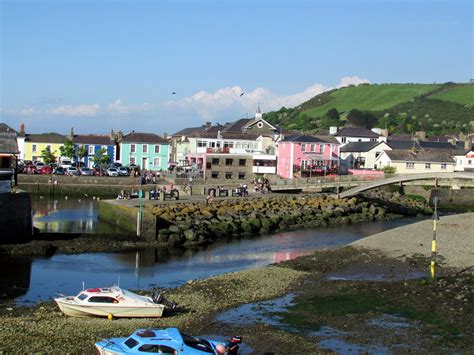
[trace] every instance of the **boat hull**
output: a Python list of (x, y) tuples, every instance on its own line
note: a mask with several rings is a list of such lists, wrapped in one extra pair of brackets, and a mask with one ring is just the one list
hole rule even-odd
[(111, 315), (116, 318), (134, 317), (141, 317), (145, 318), (156, 317), (161, 317), (165, 308), (163, 305), (149, 306), (145, 306), (141, 307), (135, 306), (105, 305), (95, 306), (97, 305), (82, 305), (56, 299), (56, 302), (61, 310), (65, 315), (79, 317), (107, 317)]

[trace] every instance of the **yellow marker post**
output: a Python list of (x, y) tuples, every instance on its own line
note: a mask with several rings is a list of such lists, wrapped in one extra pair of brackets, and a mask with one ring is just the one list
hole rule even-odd
[(439, 220), (439, 216), (437, 212), (437, 206), (439, 202), (439, 198), (438, 197), (434, 197), (433, 199), (434, 211), (433, 215), (431, 219), (433, 220), (433, 235), (432, 239), (431, 256), (431, 261), (430, 265), (431, 277), (434, 279), (436, 276), (436, 257), (437, 253), (436, 242), (436, 237), (437, 221)]

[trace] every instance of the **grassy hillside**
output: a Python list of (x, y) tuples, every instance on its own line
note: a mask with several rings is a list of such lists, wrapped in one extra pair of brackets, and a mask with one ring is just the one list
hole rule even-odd
[(469, 104), (474, 106), (474, 85), (470, 84), (460, 85), (452, 87), (446, 89), (433, 94), (429, 96), (429, 98), (440, 99), (440, 100), (449, 101), (463, 105)]
[(412, 84), (388, 84), (384, 85), (362, 85), (355, 87), (342, 88), (331, 93), (329, 101), (322, 105), (314, 108), (302, 111), (311, 117), (323, 117), (328, 110), (332, 108), (337, 108), (339, 112), (348, 111), (352, 109), (357, 109), (365, 111), (379, 111), (410, 100), (414, 97), (422, 95), (439, 88), (439, 85), (421, 84), (416, 85)]
[[(279, 125), (283, 128), (310, 131), (321, 131), (326, 129), (331, 125), (341, 126), (345, 124), (344, 118), (350, 110), (356, 109), (373, 113), (378, 118), (377, 126), (390, 128), (392, 132), (403, 133), (411, 133), (416, 130), (425, 130), (429, 133), (434, 134), (456, 133), (460, 131), (474, 131), (474, 85), (468, 84), (445, 83), (445, 84), (367, 84), (332, 90), (318, 95), (294, 108), (283, 108), (278, 111), (270, 112), (263, 116), (271, 123)], [(340, 113), (342, 121), (326, 117), (327, 111), (334, 108)]]

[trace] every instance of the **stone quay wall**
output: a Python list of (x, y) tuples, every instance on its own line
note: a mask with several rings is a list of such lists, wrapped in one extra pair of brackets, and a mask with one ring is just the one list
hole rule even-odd
[(434, 196), (439, 198), (439, 207), (444, 208), (470, 207), (474, 207), (474, 189), (457, 189), (459, 190), (451, 189), (435, 189), (431, 191), (430, 202), (433, 201)]
[[(273, 196), (215, 200), (210, 206), (201, 202), (171, 203), (161, 204), (157, 206), (146, 205), (143, 210), (142, 238), (153, 240), (173, 246), (190, 246), (211, 243), (216, 240), (232, 237), (270, 234), (275, 232), (307, 228), (315, 228), (332, 224), (347, 224), (379, 219), (385, 219), (394, 217), (393, 212), (374, 203), (359, 200), (355, 198), (345, 199), (337, 199), (323, 195), (295, 195), (291, 196)], [(120, 205), (120, 201), (100, 201), (100, 218), (122, 226), (129, 231), (136, 230), (137, 216), (137, 206), (126, 206)], [(397, 206), (396, 214), (415, 215), (421, 212), (426, 212), (426, 207), (421, 202), (406, 199)]]
[(17, 242), (23, 242), (31, 239), (33, 233), (31, 204), (31, 199), (29, 193), (0, 193), (0, 243)]

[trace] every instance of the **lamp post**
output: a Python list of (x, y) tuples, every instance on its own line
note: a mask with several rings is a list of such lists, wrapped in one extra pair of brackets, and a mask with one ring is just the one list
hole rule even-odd
[(432, 241), (431, 256), (431, 260), (430, 267), (431, 277), (434, 279), (436, 276), (436, 257), (437, 253), (436, 248), (436, 233), (437, 221), (439, 220), (439, 216), (437, 212), (437, 206), (439, 202), (439, 198), (437, 197), (433, 197), (434, 212), (431, 219), (433, 220), (433, 232)]

